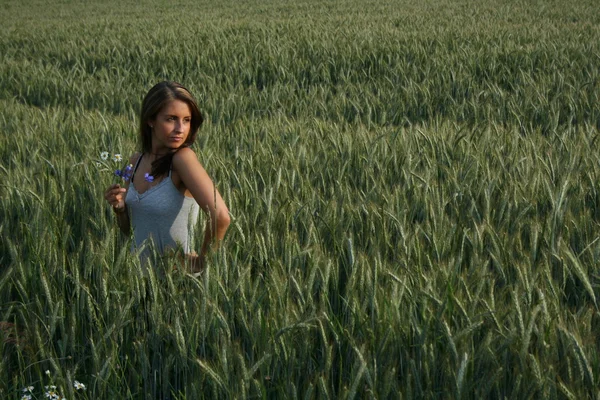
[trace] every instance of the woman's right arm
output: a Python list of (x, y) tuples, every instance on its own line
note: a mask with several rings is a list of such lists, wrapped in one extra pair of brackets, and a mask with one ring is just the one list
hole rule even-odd
[[(130, 234), (131, 225), (125, 201), (126, 194), (130, 183), (128, 180), (122, 188), (120, 184), (112, 184), (105, 192), (105, 199), (112, 207), (117, 219), (117, 223), (121, 231), (126, 235)], [(135, 165), (140, 155), (138, 152), (130, 158), (130, 164)]]
[(105, 199), (111, 204), (113, 212), (115, 213), (117, 219), (117, 223), (121, 231), (126, 235), (130, 235), (130, 221), (129, 216), (125, 202), (125, 198), (128, 187), (123, 187), (119, 184), (114, 184), (109, 187), (105, 193)]

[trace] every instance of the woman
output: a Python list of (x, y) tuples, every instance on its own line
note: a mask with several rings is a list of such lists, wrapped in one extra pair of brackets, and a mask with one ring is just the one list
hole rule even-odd
[[(221, 196), (191, 148), (203, 119), (196, 102), (188, 90), (178, 83), (166, 81), (154, 86), (143, 99), (140, 122), (140, 132), (142, 152), (134, 154), (129, 161), (133, 167), (131, 178), (122, 188), (118, 183), (110, 186), (105, 193), (105, 198), (113, 207), (120, 229), (127, 235), (133, 227), (134, 247), (139, 249), (144, 242), (152, 241), (161, 255), (170, 249), (174, 251), (181, 248), (192, 263), (193, 272), (200, 272), (204, 264), (204, 258), (213, 243), (215, 247), (224, 237), (230, 222), (228, 210)], [(202, 247), (199, 256), (191, 248), (190, 224), (197, 222), (199, 207), (208, 215)], [(147, 246), (141, 253), (142, 260), (150, 255)]]

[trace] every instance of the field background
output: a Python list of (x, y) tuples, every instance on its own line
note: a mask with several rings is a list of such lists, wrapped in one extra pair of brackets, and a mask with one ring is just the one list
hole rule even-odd
[[(600, 272), (600, 10), (596, 1), (351, 1), (145, 2), (123, 1), (2, 2), (0, 25), (0, 398), (19, 399), (22, 387), (33, 385), (36, 398), (44, 398), (44, 385), (54, 384), (66, 398), (291, 398), (590, 399), (600, 397)], [(179, 80), (196, 95), (208, 119), (194, 148), (231, 209), (232, 223), (225, 242), (200, 280), (159, 266), (146, 276), (121, 235), (101, 192), (113, 179), (108, 169), (95, 166), (101, 151), (129, 154), (137, 149), (136, 117), (142, 97), (156, 81)], [(84, 392), (73, 389), (75, 379), (88, 387)]]

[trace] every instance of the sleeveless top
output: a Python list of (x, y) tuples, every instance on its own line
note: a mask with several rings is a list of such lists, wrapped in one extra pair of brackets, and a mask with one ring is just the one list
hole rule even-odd
[(129, 212), (131, 224), (133, 229), (134, 243), (132, 243), (132, 251), (141, 249), (140, 258), (146, 261), (151, 254), (150, 248), (144, 244), (149, 245), (151, 240), (156, 248), (161, 254), (169, 248), (175, 249), (180, 246), (186, 254), (193, 252), (191, 246), (193, 242), (192, 232), (198, 220), (199, 206), (194, 198), (188, 197), (180, 193), (171, 180), (171, 171), (161, 182), (149, 188), (145, 192), (140, 194), (136, 189), (133, 182), (133, 178), (141, 160), (143, 153), (136, 162), (125, 201)]

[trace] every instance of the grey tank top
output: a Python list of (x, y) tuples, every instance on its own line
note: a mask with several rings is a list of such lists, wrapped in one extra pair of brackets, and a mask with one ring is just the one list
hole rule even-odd
[(186, 254), (192, 252), (191, 246), (193, 242), (193, 229), (198, 221), (199, 207), (194, 198), (188, 197), (180, 193), (171, 180), (171, 172), (159, 183), (140, 194), (136, 189), (133, 183), (133, 177), (143, 155), (143, 153), (136, 163), (126, 196), (125, 202), (127, 206), (133, 231), (134, 241), (132, 245), (132, 251), (142, 249), (140, 256), (144, 261), (150, 256), (150, 248), (144, 245), (152, 241), (156, 249), (162, 253), (167, 249), (181, 246)]

